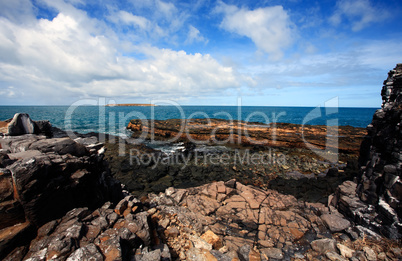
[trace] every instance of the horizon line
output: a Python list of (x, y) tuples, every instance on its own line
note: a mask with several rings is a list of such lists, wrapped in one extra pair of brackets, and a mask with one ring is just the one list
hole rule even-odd
[[(311, 105), (307, 106), (303, 105), (241, 105), (240, 107), (295, 107), (314, 108), (319, 106), (321, 105)], [(178, 107), (174, 105), (167, 105), (169, 104), (164, 105), (142, 106), (119, 106), (116, 104), (117, 106), (112, 106), (109, 104), (105, 105), (80, 105), (76, 107)], [(0, 107), (10, 107), (15, 106), (15, 107), (19, 106), (24, 107), (69, 107), (74, 105), (0, 105)], [(239, 107), (238, 105), (193, 105), (186, 104), (178, 106), (193, 106), (214, 107)], [(377, 107), (361, 106), (339, 106), (337, 107), (326, 107), (328, 108), (361, 108), (380, 109), (381, 107), (382, 106)], [(320, 106), (324, 107), (325, 109), (325, 106)]]

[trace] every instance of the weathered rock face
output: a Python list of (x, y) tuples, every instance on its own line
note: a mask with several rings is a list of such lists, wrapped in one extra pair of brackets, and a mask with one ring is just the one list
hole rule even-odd
[[(86, 207), (93, 209), (100, 206), (107, 201), (118, 201), (123, 195), (120, 183), (112, 178), (108, 168), (107, 162), (103, 160), (104, 155), (91, 145), (85, 146), (69, 138), (49, 138), (32, 134), (27, 134), (19, 136), (7, 136), (0, 140), (0, 221), (1, 234), (6, 237), (0, 237), (0, 258), (8, 247), (12, 246), (24, 232), (32, 232), (31, 228), (38, 227), (49, 221), (60, 217), (70, 210), (77, 207)], [(15, 230), (15, 224), (22, 228)], [(29, 234), (21, 237), (29, 238)]]
[(382, 228), (382, 232), (389, 237), (394, 238), (401, 238), (402, 232), (402, 149), (402, 64), (397, 64), (396, 68), (390, 71), (381, 92), (383, 102), (381, 108), (374, 114), (372, 122), (367, 128), (368, 134), (361, 146), (361, 155), (359, 160), (361, 165), (361, 175), (358, 181), (357, 193), (362, 201), (375, 206)]

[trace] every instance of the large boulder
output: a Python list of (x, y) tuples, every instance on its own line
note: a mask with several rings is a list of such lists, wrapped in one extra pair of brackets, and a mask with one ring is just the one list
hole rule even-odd
[(35, 132), (35, 126), (34, 122), (30, 119), (29, 115), (25, 113), (16, 113), (10, 123), (8, 125), (8, 134), (13, 136), (25, 134), (34, 134)]
[(50, 138), (52, 135), (53, 128), (49, 121), (45, 120), (33, 121), (27, 113), (16, 113), (13, 118), (4, 121), (0, 121), (0, 133), (11, 136), (17, 136), (27, 134), (40, 134), (45, 135)]

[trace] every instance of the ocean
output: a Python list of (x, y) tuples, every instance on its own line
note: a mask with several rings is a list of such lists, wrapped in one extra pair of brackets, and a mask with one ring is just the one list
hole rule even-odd
[(0, 106), (0, 120), (5, 120), (13, 117), (16, 112), (28, 113), (33, 120), (49, 120), (52, 125), (62, 129), (75, 131), (80, 133), (97, 132), (106, 133), (114, 135), (125, 136), (129, 134), (125, 128), (131, 119), (151, 119), (162, 120), (178, 118), (186, 119), (197, 118), (214, 118), (240, 120), (251, 122), (268, 123), (278, 122), (299, 124), (320, 125), (335, 125), (344, 126), (348, 125), (356, 127), (365, 127), (371, 122), (373, 114), (378, 108), (342, 108), (298, 107), (239, 106), (179, 106), (131, 107), (79, 106), (73, 107), (69, 106)]

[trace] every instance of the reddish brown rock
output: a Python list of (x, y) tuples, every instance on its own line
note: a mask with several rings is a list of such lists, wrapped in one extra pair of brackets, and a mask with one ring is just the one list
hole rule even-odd
[(192, 248), (186, 252), (186, 260), (195, 260), (212, 261), (218, 261), (218, 259), (212, 255), (209, 251), (205, 249)]
[(26, 241), (26, 239), (30, 237), (32, 232), (32, 225), (28, 222), (24, 222), (26, 223), (22, 223), (12, 226), (0, 230), (0, 257), (4, 257), (4, 253), (7, 253), (14, 249), (14, 246), (19, 244), (22, 242)]
[[(168, 120), (154, 120), (152, 127), (145, 125), (139, 120), (131, 120), (127, 128), (133, 131), (136, 138), (142, 135), (149, 138), (153, 135), (153, 137), (159, 140), (163, 140), (186, 141), (190, 140), (210, 142), (223, 141), (233, 144), (253, 145), (257, 144), (272, 147), (306, 148), (306, 145), (302, 138), (303, 137), (310, 143), (320, 149), (325, 149), (329, 146), (335, 146), (326, 144), (327, 130), (327, 126), (310, 125), (306, 126), (294, 124), (284, 123), (269, 124), (249, 123), (242, 121), (230, 121), (219, 119), (193, 119), (189, 120), (172, 119)], [(338, 131), (339, 139), (339, 143), (337, 149), (342, 152), (358, 154), (358, 148), (366, 132), (365, 128), (356, 128), (349, 126), (340, 126)]]
[(210, 230), (207, 231), (200, 237), (208, 243), (212, 245), (213, 248), (218, 250), (219, 249), (223, 246), (222, 239)]
[(120, 238), (119, 233), (117, 229), (109, 229), (100, 235), (100, 236), (98, 241), (95, 241), (95, 244), (98, 246), (105, 258), (105, 261), (112, 261), (123, 260), (122, 255), (122, 250), (120, 244)]
[(290, 233), (292, 234), (295, 240), (297, 240), (303, 237), (304, 235), (305, 234), (301, 231), (295, 228), (289, 228)]

